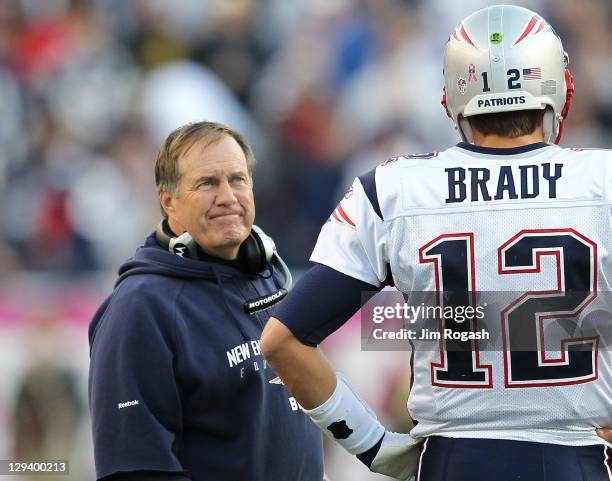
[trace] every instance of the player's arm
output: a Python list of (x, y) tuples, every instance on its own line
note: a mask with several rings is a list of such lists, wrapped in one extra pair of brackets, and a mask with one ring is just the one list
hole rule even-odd
[[(357, 228), (367, 228), (370, 223), (374, 228), (370, 231), (381, 230), (381, 221), (368, 205), (369, 201), (360, 180), (356, 180), (350, 190), (323, 227), (311, 258), (317, 264), (302, 277), (288, 296), (278, 307), (262, 333), (262, 342), (264, 354), (286, 386), (306, 410), (320, 405), (331, 396), (336, 386), (336, 376), (332, 367), (317, 347), (320, 342), (346, 322), (361, 307), (361, 293), (365, 291), (378, 291), (382, 282), (372, 265)], [(380, 255), (376, 253), (380, 265), (386, 269)]]
[(608, 427), (604, 427), (596, 430), (598, 436), (607, 441), (612, 443), (612, 428)]
[(275, 311), (275, 317), (270, 318), (262, 334), (262, 346), (265, 357), (303, 408), (310, 409), (320, 405), (331, 396), (336, 386), (336, 375), (331, 365), (317, 346), (320, 342), (346, 322), (361, 307), (361, 293), (379, 290), (375, 286), (345, 275), (325, 265), (317, 264), (308, 271), (298, 282), (291, 293)]
[(262, 348), (264, 356), (313, 421), (329, 436), (362, 461), (373, 471), (393, 476), (399, 479), (409, 479), (416, 463), (416, 441), (408, 435), (386, 432), (374, 413), (361, 399), (343, 376), (337, 375), (316, 345), (350, 318), (360, 306), (363, 291), (379, 290), (388, 276), (387, 264), (384, 258), (384, 229), (378, 208), (374, 207), (366, 186), (359, 179), (353, 186), (353, 193), (343, 201), (323, 228), (311, 259), (321, 264), (307, 272), (268, 322), (262, 336)]
[[(355, 455), (373, 471), (393, 476), (399, 479), (408, 479), (412, 476), (417, 459), (418, 442), (408, 435), (386, 432), (374, 413), (357, 394), (343, 376), (335, 373), (332, 367), (318, 347), (306, 344), (303, 339), (313, 339), (313, 334), (306, 336), (308, 320), (325, 319), (316, 332), (320, 335), (334, 326), (339, 326), (360, 307), (361, 298), (360, 294), (364, 289), (373, 290), (373, 286), (335, 271), (327, 266), (315, 266), (300, 279), (293, 291), (278, 309), (275, 317), (270, 318), (262, 335), (262, 351), (269, 363), (305, 411), (324, 433), (342, 445), (346, 450)], [(314, 286), (319, 286), (315, 301), (309, 294)], [(298, 338), (283, 322), (287, 322), (302, 339)]]
[(285, 325), (273, 316), (268, 322), (262, 334), (262, 347), (264, 356), (273, 369), (283, 381), (284, 384), (304, 409), (308, 410), (323, 404), (333, 393), (336, 383), (336, 376), (332, 367), (318, 347), (307, 346), (297, 339)]

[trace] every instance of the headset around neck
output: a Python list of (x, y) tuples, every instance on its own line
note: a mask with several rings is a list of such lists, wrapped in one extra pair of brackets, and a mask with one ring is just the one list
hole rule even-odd
[[(275, 292), (254, 300), (245, 302), (245, 311), (250, 314), (266, 308), (282, 299), (292, 287), (292, 277), (288, 267), (277, 252), (274, 241), (258, 226), (253, 225), (250, 234), (240, 247), (238, 258), (241, 269), (246, 275), (255, 276), (264, 271), (269, 265), (277, 268), (284, 278), (283, 287)], [(176, 237), (168, 225), (167, 220), (163, 220), (157, 227), (155, 234), (156, 239), (160, 246), (178, 256), (198, 260), (203, 258), (204, 253), (187, 231)]]

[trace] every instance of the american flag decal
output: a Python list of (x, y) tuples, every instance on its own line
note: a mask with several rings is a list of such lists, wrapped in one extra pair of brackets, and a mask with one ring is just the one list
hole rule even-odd
[(537, 80), (541, 79), (541, 68), (528, 68), (522, 70), (524, 80)]

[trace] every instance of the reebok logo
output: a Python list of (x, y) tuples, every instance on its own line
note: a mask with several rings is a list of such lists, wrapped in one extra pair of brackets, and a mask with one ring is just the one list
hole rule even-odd
[(118, 403), (118, 409), (140, 405), (138, 400), (133, 400), (131, 401), (124, 402), (122, 403)]

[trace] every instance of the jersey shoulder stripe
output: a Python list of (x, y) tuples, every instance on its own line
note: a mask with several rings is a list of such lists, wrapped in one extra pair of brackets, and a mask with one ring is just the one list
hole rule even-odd
[(376, 184), (376, 168), (358, 177), (362, 185), (364, 191), (374, 211), (382, 221), (383, 219), (384, 221), (379, 202)]

